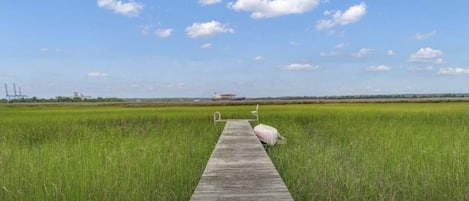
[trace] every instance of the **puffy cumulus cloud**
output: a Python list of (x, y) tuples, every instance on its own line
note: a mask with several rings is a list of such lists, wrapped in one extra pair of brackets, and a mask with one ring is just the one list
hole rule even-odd
[(86, 75), (88, 75), (88, 77), (107, 77), (110, 76), (106, 73), (100, 72), (90, 72)]
[(439, 57), (442, 56), (443, 52), (440, 50), (435, 50), (431, 48), (427, 47), (428, 48), (422, 48), (415, 53), (410, 56), (409, 61), (412, 62), (427, 62), (439, 63), (443, 63), (443, 59)]
[(360, 4), (352, 6), (349, 8), (344, 12), (338, 10), (334, 12), (335, 11), (325, 11), (324, 14), (326, 16), (331, 16), (331, 18), (329, 19), (325, 19), (317, 21), (316, 25), (316, 29), (318, 30), (327, 29), (331, 28), (337, 25), (346, 25), (357, 22), (366, 14), (366, 5), (363, 1)]
[(318, 65), (314, 65), (305, 63), (302, 64), (295, 63), (284, 66), (285, 71), (286, 70), (297, 71), (297, 70), (310, 71), (319, 69), (319, 67)]
[(339, 24), (341, 25), (345, 25), (359, 21), (366, 13), (366, 4), (363, 2), (359, 3), (361, 4), (355, 5), (351, 7), (343, 13), (339, 12), (341, 11), (336, 11), (336, 12), (333, 16), (334, 20)]
[(138, 16), (139, 12), (144, 8), (143, 4), (133, 1), (125, 2), (118, 0), (97, 0), (97, 4), (99, 8), (102, 8), (106, 9), (111, 10), (115, 13), (127, 16), (132, 17)]
[(166, 29), (159, 29), (154, 32), (156, 36), (160, 37), (161, 38), (165, 38), (171, 36), (171, 35), (173, 31), (173, 29), (168, 28)]
[(435, 29), (434, 31), (427, 33), (422, 33), (424, 34), (418, 33), (415, 34), (415, 39), (420, 40), (428, 39), (432, 37), (437, 33)]
[(223, 1), (221, 0), (199, 0), (199, 2), (198, 0), (199, 4), (204, 5), (211, 5), (215, 4), (220, 3)]
[(366, 68), (367, 71), (378, 72), (382, 72), (391, 70), (391, 67), (384, 65), (379, 65), (377, 66), (370, 66)]
[(185, 29), (187, 35), (192, 38), (209, 37), (222, 33), (234, 33), (234, 29), (225, 24), (221, 24), (220, 22), (211, 20), (213, 21), (202, 23), (194, 23), (190, 26)]
[(200, 47), (204, 49), (211, 48), (213, 45), (210, 43), (206, 43), (200, 46)]
[(329, 19), (330, 20), (319, 20), (316, 24), (316, 29), (319, 30), (331, 28), (335, 26), (336, 24), (333, 20)]
[(392, 50), (388, 50), (387, 53), (387, 55), (391, 56), (395, 55), (395, 52)]
[(232, 2), (228, 3), (228, 7), (236, 11), (244, 11), (251, 12), (251, 18), (257, 19), (266, 18), (276, 17), (284, 15), (295, 14), (300, 14), (308, 11), (316, 7), (320, 2), (320, 0), (237, 0), (236, 2)]
[(360, 58), (364, 57), (368, 55), (372, 52), (372, 49), (367, 48), (363, 48), (361, 49), (357, 52), (356, 53), (352, 53), (352, 56), (356, 58)]
[(449, 67), (447, 68), (443, 68), (439, 69), (438, 74), (443, 75), (469, 75), (469, 69), (459, 68), (455, 68)]

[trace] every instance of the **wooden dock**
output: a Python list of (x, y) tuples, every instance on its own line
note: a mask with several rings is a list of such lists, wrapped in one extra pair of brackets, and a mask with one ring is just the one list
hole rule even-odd
[(254, 200), (267, 200), (271, 201), (278, 200), (294, 200), (288, 190), (262, 145), (257, 138), (248, 120), (227, 120), (226, 125), (210, 158), (202, 176), (192, 196), (191, 200)]

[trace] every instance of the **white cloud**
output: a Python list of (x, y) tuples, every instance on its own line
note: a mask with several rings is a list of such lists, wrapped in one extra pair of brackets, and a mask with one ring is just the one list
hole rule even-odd
[(447, 68), (440, 68), (438, 72), (438, 74), (443, 75), (469, 75), (469, 69), (459, 68), (453, 68), (449, 67)]
[(392, 50), (388, 50), (387, 53), (390, 57), (391, 56), (395, 54), (396, 53)]
[(435, 60), (434, 63), (437, 64), (443, 64), (444, 62), (445, 61), (441, 58), (439, 58)]
[(382, 72), (391, 70), (391, 67), (384, 65), (379, 65), (377, 66), (371, 66), (367, 67), (366, 71), (367, 70), (368, 71), (378, 72)]
[(234, 33), (234, 29), (225, 24), (221, 24), (220, 22), (211, 20), (212, 21), (204, 23), (194, 23), (190, 26), (185, 29), (188, 36), (192, 38), (206, 37), (210, 37), (221, 33)]
[(439, 57), (443, 54), (441, 50), (436, 50), (426, 47), (428, 48), (422, 48), (415, 53), (410, 56), (409, 61), (412, 62), (428, 62), (441, 63), (444, 61)]
[(431, 71), (433, 70), (433, 66), (422, 67), (418, 67), (412, 66), (408, 68), (408, 71)]
[(205, 49), (213, 47), (212, 46), (212, 44), (210, 43), (206, 43), (200, 46), (200, 47)]
[(366, 13), (366, 4), (363, 2), (360, 3), (360, 4), (352, 6), (342, 14), (338, 11), (333, 15), (334, 19), (337, 23), (341, 25), (345, 25), (359, 21)]
[(216, 4), (222, 2), (222, 0), (199, 0), (199, 2), (198, 0), (199, 4), (204, 5), (211, 5)]
[(345, 31), (342, 31), (338, 32), (332, 29), (331, 29), (327, 31), (327, 35), (332, 36), (344, 37), (345, 35)]
[(58, 53), (62, 51), (61, 49), (57, 48), (52, 48), (42, 47), (44, 48), (40, 48), (39, 51), (45, 53), (49, 52), (53, 52)]
[(316, 28), (317, 30), (328, 29), (333, 27), (337, 24), (333, 21), (335, 20), (330, 19), (328, 20), (319, 20), (316, 25)]
[(148, 35), (150, 31), (150, 29), (154, 26), (150, 25), (142, 25), (138, 27), (141, 29), (141, 34), (144, 35)]
[(118, 0), (97, 0), (97, 4), (99, 8), (103, 8), (106, 9), (111, 10), (115, 13), (127, 16), (132, 17), (138, 16), (139, 12), (143, 9), (143, 4), (133, 1), (125, 2)]
[(167, 88), (174, 88), (181, 89), (185, 88), (186, 84), (185, 82), (180, 82), (178, 83), (171, 83), (166, 85)]
[(228, 7), (236, 11), (244, 11), (251, 12), (251, 18), (257, 19), (264, 18), (278, 17), (279, 16), (293, 14), (300, 14), (308, 11), (316, 7), (320, 2), (319, 0), (237, 0), (236, 2), (232, 2), (228, 3)]
[(294, 46), (298, 46), (301, 44), (295, 41), (291, 41), (290, 40), (289, 45)]
[(259, 61), (260, 61), (264, 60), (264, 57), (260, 56), (256, 56), (254, 59), (254, 60)]
[(357, 52), (356, 53), (352, 53), (352, 56), (356, 58), (361, 58), (366, 56), (370, 54), (372, 50), (368, 48), (363, 48), (361, 49)]
[(341, 49), (345, 47), (347, 45), (344, 43), (340, 43), (335, 46), (336, 49)]
[(341, 55), (342, 53), (338, 51), (332, 51), (328, 52), (324, 51), (321, 51), (320, 54), (320, 56), (325, 57), (330, 56), (334, 56)]
[(90, 72), (86, 75), (88, 75), (88, 77), (108, 77), (108, 74), (107, 73), (99, 72)]
[(290, 64), (284, 67), (285, 70), (301, 70), (310, 71), (319, 69), (319, 67), (318, 65), (306, 64), (308, 63), (301, 64), (293, 63), (295, 64)]
[(165, 38), (171, 36), (171, 35), (173, 31), (173, 29), (168, 28), (166, 29), (159, 29), (154, 32), (156, 36), (160, 37), (161, 38)]
[(425, 33), (421, 34), (422, 33), (418, 33), (415, 35), (415, 39), (420, 40), (428, 39), (432, 37), (437, 33), (435, 29), (434, 31), (433, 31), (429, 33)]
[(352, 6), (349, 8), (344, 12), (338, 10), (334, 12), (332, 11), (325, 11), (324, 14), (326, 16), (332, 15), (331, 19), (327, 19), (319, 20), (316, 25), (316, 29), (318, 30), (327, 29), (331, 28), (337, 25), (345, 25), (357, 22), (366, 14), (366, 5), (363, 1), (360, 4)]

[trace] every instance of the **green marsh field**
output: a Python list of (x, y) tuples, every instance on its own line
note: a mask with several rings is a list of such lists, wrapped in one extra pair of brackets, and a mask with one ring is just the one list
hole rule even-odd
[[(35, 106), (1, 105), (0, 110), (0, 200), (172, 200), (189, 200), (197, 184), (224, 125), (213, 123), (212, 114), (216, 111), (222, 112), (223, 118), (252, 118), (253, 105), (235, 106), (93, 106), (63, 105)], [(327, 104), (260, 105), (260, 122), (276, 127), (289, 143), (269, 148), (268, 153), (293, 196), (295, 200), (469, 200), (469, 103), (333, 103)]]

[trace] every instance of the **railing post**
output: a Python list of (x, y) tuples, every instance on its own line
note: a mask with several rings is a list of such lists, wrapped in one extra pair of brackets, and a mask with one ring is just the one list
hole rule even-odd
[(216, 111), (213, 115), (214, 121), (214, 123), (220, 122), (222, 120), (221, 113), (217, 111), (217, 113)]
[(256, 105), (256, 110), (255, 111), (251, 111), (252, 114), (256, 116), (256, 121), (259, 122), (259, 104)]

